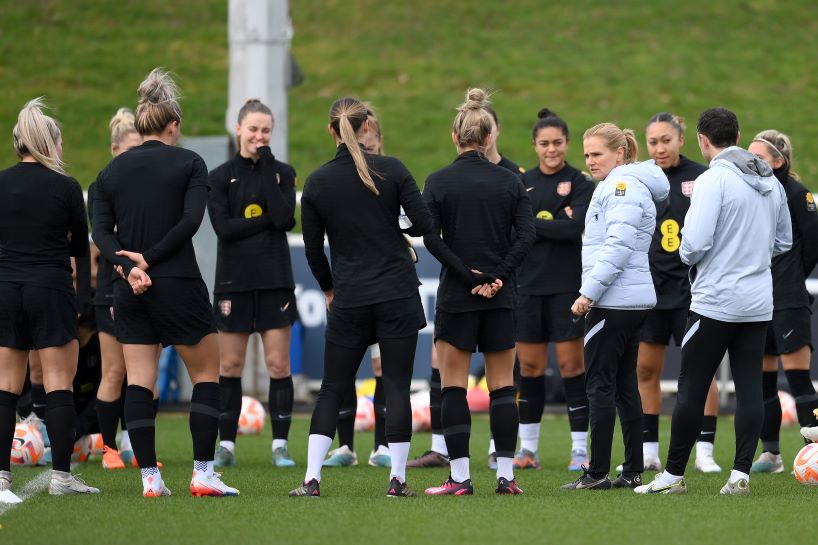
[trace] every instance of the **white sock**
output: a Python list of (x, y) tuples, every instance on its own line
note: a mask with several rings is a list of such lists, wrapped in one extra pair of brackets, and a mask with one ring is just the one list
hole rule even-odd
[(440, 434), (432, 434), (432, 451), (436, 452), (444, 456), (448, 456), (448, 449), (446, 444), (444, 435)]
[(579, 450), (587, 453), (587, 440), (588, 432), (575, 432), (571, 431), (572, 445), (572, 450)]
[(732, 484), (736, 483), (739, 479), (744, 479), (749, 482), (750, 476), (747, 474), (736, 470), (732, 470), (728, 481)]
[(709, 457), (713, 457), (713, 452), (714, 444), (710, 442), (697, 441), (696, 445), (696, 449), (697, 457), (703, 457), (701, 456)]
[(497, 457), (497, 467), (496, 476), (498, 479), (502, 477), (510, 481), (514, 479), (513, 468), (513, 458), (503, 457)]
[(495, 442), (493, 438), (491, 440), (490, 438), (488, 453), (490, 455), (496, 452)]
[(321, 476), (321, 468), (328, 451), (332, 444), (332, 438), (324, 435), (314, 434), (310, 434), (308, 440), (308, 462), (307, 469), (304, 480), (305, 484), (315, 478), (320, 482)]
[(643, 445), (643, 455), (645, 459), (649, 457), (654, 458), (659, 458), (659, 442), (644, 442)]
[(235, 442), (233, 441), (220, 441), (219, 446), (223, 447), (228, 450), (232, 453), (235, 454)]
[(120, 450), (132, 450), (131, 442), (130, 441), (129, 434), (128, 430), (124, 430), (121, 432), (120, 443)]
[(470, 459), (467, 457), (464, 457), (456, 459), (450, 461), (451, 478), (456, 482), (461, 483), (471, 478), (470, 477), (469, 465)]
[(400, 481), (405, 483), (406, 479), (405, 475), (407, 462), (410, 446), (410, 442), (405, 442), (395, 443), (389, 442), (389, 450), (391, 454), (391, 473), (390, 477), (397, 477)]
[(199, 477), (208, 478), (212, 476), (214, 472), (214, 460), (206, 461), (200, 461), (194, 460), (193, 470), (194, 476)]
[(540, 431), (540, 424), (538, 421), (537, 423), (519, 424), (519, 432), (521, 449), (525, 449), (535, 453), (538, 451), (538, 447)]
[(671, 474), (665, 471), (658, 475), (657, 474), (656, 480), (662, 485), (669, 485), (677, 482), (683, 478), (683, 476), (679, 476)]
[(274, 451), (279, 448), (286, 447), (287, 447), (288, 443), (289, 442), (285, 439), (273, 439), (272, 446), (272, 450)]

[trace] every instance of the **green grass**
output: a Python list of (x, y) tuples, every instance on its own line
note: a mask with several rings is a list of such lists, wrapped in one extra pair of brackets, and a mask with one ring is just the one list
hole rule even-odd
[[(325, 130), (329, 105), (337, 97), (352, 93), (380, 107), (388, 152), (404, 160), (421, 185), (428, 174), (450, 162), (454, 154), (449, 137), (454, 110), (469, 85), (496, 88), (495, 102), (502, 124), (501, 151), (528, 168), (536, 163), (530, 144), (530, 130), (539, 107), (548, 106), (568, 120), (574, 138), (568, 161), (582, 167), (581, 133), (600, 121), (613, 121), (641, 133), (650, 114), (668, 109), (688, 118), (686, 154), (699, 160), (693, 127), (699, 111), (719, 104), (736, 110), (742, 125), (743, 143), (761, 129), (777, 128), (792, 135), (797, 169), (811, 189), (818, 189), (818, 154), (814, 153), (818, 127), (810, 113), (818, 101), (818, 75), (813, 68), (814, 51), (818, 50), (818, 3), (802, 0), (783, 3), (767, 0), (688, 1), (634, 0), (628, 3), (586, 0), (569, 4), (528, 0), (465, 3), (454, 0), (383, 2), (376, 0), (299, 0), (289, 2), (294, 26), (293, 51), (305, 75), (305, 83), (289, 92), (290, 159), (302, 184), (308, 173), (332, 157), (332, 144)], [(226, 0), (130, 1), (113, 3), (102, 0), (0, 0), (3, 21), (0, 27), (0, 135), (6, 135), (0, 150), (0, 166), (14, 162), (9, 135), (20, 106), (31, 97), (46, 93), (64, 127), (66, 158), (71, 172), (86, 186), (109, 159), (107, 121), (118, 106), (135, 103), (135, 87), (151, 67), (161, 64), (177, 72), (184, 95), (184, 133), (192, 135), (223, 134), (227, 94)]]
[[(191, 498), (187, 491), (190, 468), (191, 447), (185, 415), (162, 415), (158, 427), (158, 450), (165, 467), (162, 475), (175, 495), (157, 500), (142, 499), (138, 471), (104, 472), (97, 462), (88, 462), (77, 469), (90, 483), (103, 489), (100, 496), (55, 498), (42, 493), (0, 516), (0, 543), (63, 544), (98, 542), (108, 544), (144, 542), (213, 544), (236, 543), (455, 543), (492, 544), (513, 542), (618, 544), (645, 541), (657, 543), (789, 543), (803, 540), (814, 517), (818, 488), (803, 487), (788, 475), (753, 475), (751, 498), (734, 498), (717, 496), (727, 475), (702, 475), (689, 468), (688, 477), (689, 494), (685, 497), (639, 497), (629, 491), (587, 492), (562, 492), (557, 487), (575, 476), (564, 469), (570, 444), (565, 417), (545, 419), (539, 444), (544, 470), (517, 472), (525, 496), (500, 498), (493, 492), (494, 474), (484, 466), (489, 427), (485, 415), (474, 418), (472, 475), (476, 489), (475, 497), (423, 497), (394, 501), (385, 497), (388, 471), (363, 465), (353, 469), (324, 469), (321, 499), (287, 498), (285, 494), (303, 478), (308, 418), (301, 416), (293, 422), (291, 450), (300, 467), (281, 471), (269, 466), (269, 422), (263, 436), (239, 438), (239, 466), (225, 471), (225, 481), (241, 490), (240, 498)], [(734, 448), (731, 418), (721, 418), (715, 458), (727, 468)], [(418, 491), (441, 482), (448, 475), (445, 469), (409, 470), (409, 483)], [(786, 458), (793, 458), (800, 442), (793, 427), (781, 433)], [(355, 450), (363, 463), (372, 445), (372, 434), (357, 434)], [(16, 490), (42, 469), (21, 468), (14, 471)], [(413, 456), (428, 448), (429, 435), (420, 433), (413, 442)], [(666, 450), (670, 421), (662, 419), (662, 455)], [(622, 455), (617, 436), (614, 461)]]

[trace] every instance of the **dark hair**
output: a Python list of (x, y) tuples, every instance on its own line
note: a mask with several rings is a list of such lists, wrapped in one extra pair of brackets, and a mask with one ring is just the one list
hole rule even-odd
[(667, 112), (661, 112), (652, 116), (647, 123), (646, 129), (655, 123), (668, 123), (676, 129), (680, 137), (683, 136), (686, 129), (684, 118)]
[(711, 108), (701, 113), (698, 119), (697, 126), (697, 132), (707, 137), (712, 145), (717, 148), (724, 148), (736, 145), (739, 134), (739, 123), (735, 114), (731, 111), (725, 108)]
[(247, 115), (251, 113), (260, 113), (268, 115), (273, 119), (273, 114), (269, 107), (256, 98), (251, 98), (246, 101), (244, 105), (240, 109), (238, 115), (238, 123), (240, 124)]
[(570, 139), (568, 126), (565, 121), (560, 118), (556, 113), (547, 108), (543, 108), (537, 113), (538, 119), (532, 130), (532, 139), (535, 140), (539, 131), (544, 128), (553, 127), (560, 129), (567, 140)]
[(347, 147), (352, 157), (359, 176), (366, 187), (376, 195), (380, 194), (372, 178), (372, 174), (357, 140), (356, 134), (368, 117), (368, 109), (361, 101), (352, 97), (345, 97), (335, 101), (332, 105), (330, 111), (330, 125), (337, 136)]

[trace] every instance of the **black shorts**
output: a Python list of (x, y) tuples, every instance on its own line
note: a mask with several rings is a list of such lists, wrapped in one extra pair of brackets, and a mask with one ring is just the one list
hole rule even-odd
[(73, 293), (54, 289), (8, 282), (0, 282), (0, 346), (20, 350), (28, 350), (62, 346), (78, 338), (77, 311), (76, 297)]
[(640, 330), (639, 337), (640, 342), (669, 346), (671, 338), (675, 340), (676, 346), (681, 346), (686, 329), (689, 312), (687, 308), (660, 310), (653, 309), (649, 310)]
[(222, 332), (239, 333), (263, 332), (268, 330), (289, 327), (298, 319), (296, 300), (293, 289), (271, 289), (242, 292), (222, 293), (214, 294), (213, 307), (213, 314), (217, 329)]
[(514, 312), (516, 328), (516, 341), (538, 343), (559, 342), (582, 338), (584, 326), (581, 320), (575, 322), (571, 309), (572, 305), (579, 296), (579, 292), (548, 295), (518, 295), (516, 308)]
[(326, 340), (335, 344), (351, 348), (364, 348), (382, 339), (403, 338), (415, 334), (426, 326), (426, 319), (419, 293), (407, 298), (388, 301), (360, 307), (339, 308), (333, 305), (329, 308), (326, 332)]
[(811, 336), (811, 310), (807, 307), (778, 310), (773, 311), (773, 318), (767, 330), (765, 349), (765, 355), (775, 355), (788, 354), (796, 351), (805, 346), (809, 346), (812, 351)]
[(114, 321), (114, 315), (113, 306), (94, 305), (94, 311), (96, 323), (96, 330), (101, 333), (105, 333), (114, 336), (116, 335)]
[(143, 344), (182, 345), (189, 346), (197, 344), (203, 337), (216, 331), (206, 285), (200, 278), (163, 278), (153, 279), (153, 285), (143, 295), (134, 295), (130, 285), (124, 280), (118, 279), (114, 281), (114, 311), (116, 336), (121, 344)]
[(510, 309), (493, 309), (487, 310), (453, 313), (437, 310), (435, 318), (434, 338), (445, 341), (461, 350), (472, 352), (479, 351), (483, 353), (501, 351), (514, 348), (515, 344), (514, 311)]

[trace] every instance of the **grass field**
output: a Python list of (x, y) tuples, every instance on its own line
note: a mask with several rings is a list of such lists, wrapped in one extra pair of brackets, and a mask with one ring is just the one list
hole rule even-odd
[[(191, 498), (188, 493), (191, 449), (185, 414), (161, 415), (158, 427), (158, 452), (165, 465), (163, 477), (175, 495), (151, 501), (141, 498), (138, 471), (104, 472), (97, 462), (88, 462), (74, 470), (103, 491), (100, 496), (55, 498), (42, 492), (0, 516), (0, 542), (9, 544), (170, 543), (222, 544), (227, 543), (391, 543), (461, 543), (486, 544), (509, 543), (612, 544), (641, 542), (662, 543), (791, 543), (810, 538), (818, 497), (818, 488), (802, 487), (788, 474), (752, 476), (750, 498), (717, 496), (727, 474), (702, 476), (689, 467), (687, 496), (640, 497), (629, 491), (563, 492), (557, 488), (575, 476), (564, 469), (570, 444), (564, 417), (544, 420), (540, 449), (544, 470), (517, 473), (525, 496), (500, 498), (493, 492), (494, 474), (484, 466), (489, 427), (485, 416), (475, 417), (472, 447), (475, 496), (392, 500), (385, 498), (388, 470), (362, 466), (346, 469), (326, 469), (323, 473), (321, 499), (287, 498), (285, 494), (303, 478), (308, 417), (302, 415), (293, 422), (291, 449), (300, 467), (281, 471), (269, 466), (269, 423), (263, 436), (239, 438), (239, 466), (225, 471), (225, 481), (241, 490), (240, 498)], [(721, 418), (715, 458), (727, 469), (734, 448), (731, 418)], [(448, 471), (443, 469), (409, 470), (408, 481), (417, 491), (443, 481)], [(800, 445), (795, 428), (781, 431), (785, 457), (792, 459)], [(356, 447), (359, 460), (366, 460), (372, 445), (372, 434), (357, 434)], [(14, 471), (16, 490), (44, 469), (23, 467)], [(413, 442), (413, 456), (428, 448), (429, 434), (419, 434)], [(662, 455), (666, 450), (669, 420), (662, 419)], [(622, 447), (616, 444), (614, 460)]]
[[(325, 131), (327, 109), (334, 98), (352, 93), (379, 106), (386, 135), (386, 151), (403, 159), (421, 185), (429, 174), (452, 160), (454, 153), (449, 137), (454, 110), (469, 85), (496, 88), (495, 103), (502, 122), (501, 152), (528, 168), (536, 162), (529, 142), (536, 111), (546, 105), (566, 118), (574, 137), (568, 161), (582, 167), (580, 136), (585, 129), (601, 121), (613, 121), (641, 132), (648, 118), (657, 111), (670, 110), (685, 116), (689, 121), (687, 155), (699, 160), (693, 128), (699, 111), (719, 104), (736, 110), (742, 125), (743, 143), (760, 130), (775, 127), (792, 135), (796, 166), (808, 186), (818, 190), (818, 124), (810, 114), (818, 100), (818, 80), (812, 53), (818, 49), (818, 4), (809, 0), (742, 0), (708, 1), (634, 0), (628, 3), (588, 0), (567, 4), (526, 0), (464, 3), (456, 0), (385, 2), (377, 0), (290, 0), (294, 31), (292, 49), (305, 76), (304, 84), (291, 90), (289, 98), (290, 159), (303, 183), (308, 173), (332, 157), (332, 144)], [(152, 66), (163, 65), (176, 72), (185, 97), (183, 132), (191, 136), (223, 134), (227, 94), (227, 0), (129, 1), (112, 3), (104, 0), (0, 0), (0, 82), (0, 167), (14, 162), (10, 133), (20, 107), (28, 99), (45, 93), (64, 126), (65, 156), (71, 171), (86, 187), (109, 159), (107, 122), (118, 106), (135, 104), (137, 84)]]

